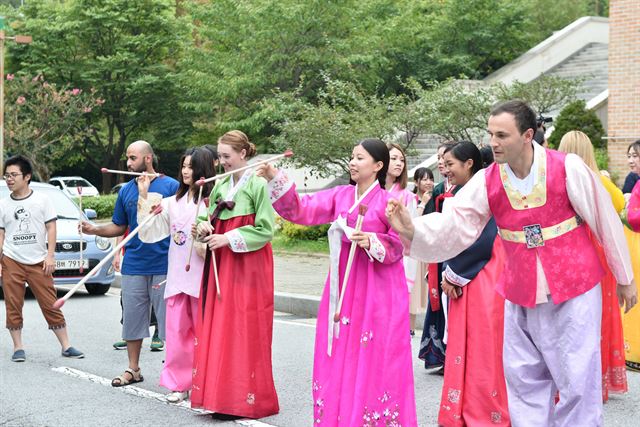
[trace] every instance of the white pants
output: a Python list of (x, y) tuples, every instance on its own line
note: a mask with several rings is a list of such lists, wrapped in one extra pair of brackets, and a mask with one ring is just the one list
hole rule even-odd
[[(558, 305), (550, 301), (532, 308), (527, 308), (505, 301), (504, 347), (503, 358), (507, 388), (510, 418), (514, 427), (535, 426), (567, 427), (603, 425), (601, 381), (602, 377), (600, 349), (601, 321), (602, 306), (600, 284), (587, 292)], [(558, 391), (560, 400), (556, 405), (555, 398)]]

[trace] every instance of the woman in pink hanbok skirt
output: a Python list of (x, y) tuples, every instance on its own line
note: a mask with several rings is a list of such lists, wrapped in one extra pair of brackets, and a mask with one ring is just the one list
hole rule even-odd
[[(391, 228), (385, 216), (385, 210), (389, 195), (383, 188), (389, 161), (389, 153), (384, 143), (376, 139), (365, 139), (354, 148), (350, 168), (351, 181), (356, 185), (347, 185), (301, 197), (295, 192), (295, 187), (285, 174), (269, 165), (261, 167), (257, 172), (267, 178), (274, 208), (283, 218), (299, 224), (310, 225), (333, 223), (328, 233), (331, 252), (331, 267), (319, 308), (316, 334), (312, 388), (314, 407), (314, 426), (417, 426), (409, 328), (407, 284), (402, 263), (402, 246), (398, 236)], [(349, 274), (339, 322), (333, 323), (352, 241), (358, 244)], [(361, 232), (354, 230), (361, 205), (367, 205)]]

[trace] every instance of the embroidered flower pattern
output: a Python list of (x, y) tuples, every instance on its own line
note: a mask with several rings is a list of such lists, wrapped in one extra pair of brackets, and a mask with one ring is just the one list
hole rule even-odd
[(447, 395), (448, 401), (455, 404), (459, 403), (459, 402), (461, 391), (456, 389), (449, 389)]
[(314, 413), (315, 411), (314, 422), (316, 424), (320, 424), (322, 420), (324, 413), (324, 403), (323, 399), (317, 399), (315, 403), (314, 404)]
[(177, 231), (173, 236), (173, 240), (176, 245), (181, 246), (185, 244), (187, 240), (187, 235), (182, 231)]
[(247, 394), (247, 398), (246, 400), (249, 405), (254, 405), (255, 403), (255, 394), (253, 393), (249, 393)]
[(341, 319), (341, 323), (344, 325), (349, 325), (350, 323), (350, 319), (348, 317), (344, 316)]
[(240, 253), (249, 251), (246, 242), (241, 233), (237, 230), (231, 230), (225, 234), (229, 240), (232, 251)]
[(286, 193), (293, 184), (285, 173), (279, 172), (274, 179), (269, 182), (268, 187), (270, 194), (270, 200), (273, 202), (277, 201), (280, 198)]
[(457, 358), (456, 356), (454, 362), (456, 365), (460, 365), (462, 361), (462, 360), (461, 356), (457, 356)]
[[(400, 415), (397, 404), (392, 408), (385, 408), (381, 413), (376, 410), (372, 410), (365, 406), (363, 416), (363, 427), (372, 427), (376, 426), (385, 427), (400, 427), (402, 426), (399, 419)], [(385, 391), (385, 395), (389, 398)], [(382, 401), (382, 398), (377, 399)]]
[(364, 331), (361, 337), (360, 343), (364, 346), (366, 347), (369, 344), (373, 337), (373, 332), (371, 331)]
[(375, 234), (370, 234), (370, 248), (369, 252), (376, 260), (382, 263), (384, 261), (386, 254), (386, 250), (383, 244), (379, 240)]
[(490, 418), (492, 423), (497, 424), (501, 422), (502, 420), (501, 414), (498, 412), (491, 412)]

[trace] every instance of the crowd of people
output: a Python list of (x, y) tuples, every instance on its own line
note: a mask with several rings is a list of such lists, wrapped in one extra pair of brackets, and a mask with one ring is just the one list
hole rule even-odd
[[(601, 425), (608, 394), (627, 392), (626, 368), (640, 369), (640, 310), (631, 310), (636, 303), (636, 279), (640, 276), (640, 140), (628, 146), (630, 172), (621, 191), (596, 164), (591, 140), (578, 130), (565, 134), (557, 151), (543, 147), (534, 111), (522, 101), (509, 101), (495, 106), (488, 119), (489, 146), (480, 148), (470, 141), (445, 142), (437, 148), (439, 184), (430, 168), (417, 168), (411, 192), (405, 153), (400, 145), (373, 138), (360, 140), (353, 149), (349, 166), (350, 183), (303, 196), (286, 172), (269, 163), (247, 167), (257, 148), (242, 131), (233, 130), (218, 138), (217, 145), (189, 148), (182, 154), (177, 180), (157, 173), (152, 146), (143, 140), (132, 143), (126, 150), (128, 171), (141, 174), (120, 189), (111, 222), (100, 225), (82, 221), (81, 233), (116, 238), (146, 223), (126, 245), (121, 265), (122, 338), (128, 354), (128, 367), (110, 383), (116, 388), (144, 381), (139, 362), (143, 339), (148, 338), (152, 310), (166, 355), (159, 383), (169, 390), (166, 400), (174, 404), (189, 398), (192, 407), (209, 410), (219, 419), (268, 417), (280, 411), (272, 370), (274, 295), (273, 256), (270, 243), (275, 229), (274, 215), (301, 225), (329, 224), (330, 264), (318, 312), (312, 380), (313, 426), (417, 426), (411, 336), (422, 327), (418, 356), (433, 373), (444, 375), (437, 423), (444, 426), (515, 425)], [(50, 328), (58, 336), (64, 357), (82, 358), (84, 354), (69, 344), (64, 317), (53, 305), (56, 295), (52, 280), (56, 214), (50, 202), (28, 188), (33, 169), (27, 157), (16, 156), (4, 162), (5, 179), (12, 194), (0, 204), (0, 251), (8, 328), (13, 341), (13, 362), (27, 360), (21, 339), (24, 282), (30, 285)], [(32, 229), (26, 241), (16, 211), (29, 210)], [(196, 181), (215, 176), (218, 163), (226, 172), (201, 186)], [(418, 314), (426, 311), (424, 325), (416, 325)]]

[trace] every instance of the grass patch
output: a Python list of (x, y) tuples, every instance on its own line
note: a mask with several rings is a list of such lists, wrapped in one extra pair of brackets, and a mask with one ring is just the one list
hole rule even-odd
[(274, 236), (272, 243), (273, 250), (286, 252), (309, 253), (320, 253), (327, 254), (329, 253), (328, 242), (325, 238), (317, 240), (312, 240), (292, 239), (285, 236), (278, 231)]

